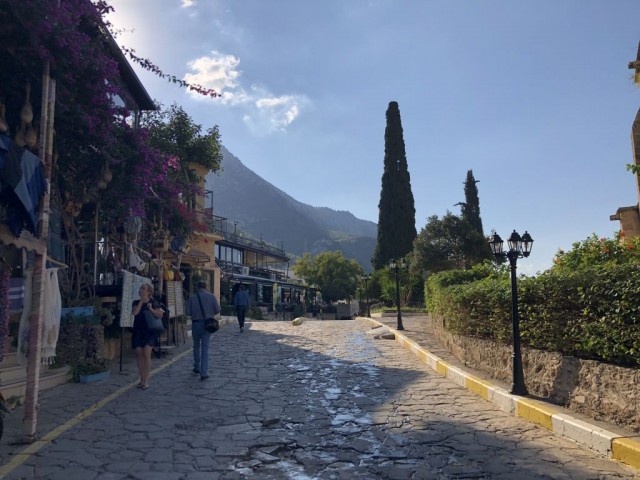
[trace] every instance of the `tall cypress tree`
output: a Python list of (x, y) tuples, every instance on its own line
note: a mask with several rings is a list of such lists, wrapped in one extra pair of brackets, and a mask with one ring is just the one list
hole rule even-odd
[(468, 237), (465, 241), (463, 248), (466, 260), (468, 263), (467, 267), (486, 259), (493, 258), (488, 242), (484, 235), (480, 212), (478, 190), (476, 184), (479, 182), (474, 178), (472, 170), (468, 170), (466, 179), (464, 183), (465, 202), (461, 202), (461, 220), (471, 226), (471, 230)]
[(417, 234), (415, 226), (415, 210), (414, 199), (412, 194), (399, 108), (397, 102), (393, 101), (389, 103), (386, 115), (384, 168), (379, 206), (379, 216), (377, 238), (377, 242), (372, 262), (374, 269), (382, 268), (392, 259), (398, 259), (412, 251), (414, 240)]
[(476, 184), (478, 181), (474, 178), (472, 170), (468, 170), (464, 186), (465, 202), (461, 204), (461, 211), (462, 219), (467, 221), (483, 238), (484, 236), (482, 222), (480, 214), (478, 191)]

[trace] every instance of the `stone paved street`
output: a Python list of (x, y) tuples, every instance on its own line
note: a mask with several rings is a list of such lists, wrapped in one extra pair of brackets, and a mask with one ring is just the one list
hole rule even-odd
[[(25, 447), (8, 444), (20, 426), (18, 409), (8, 419), (7, 437), (2, 439), (2, 463), (16, 466), (3, 478), (81, 480), (104, 479), (313, 479), (456, 479), (479, 478), (504, 479), (640, 479), (636, 471), (502, 411), (437, 374), (392, 340), (374, 339), (368, 321), (306, 321), (299, 327), (287, 322), (252, 322), (243, 334), (233, 324), (225, 325), (213, 338), (211, 379), (204, 382), (192, 374), (190, 351), (179, 348), (153, 377), (149, 391), (136, 390), (133, 364), (128, 377), (114, 373), (109, 380), (93, 385), (68, 384), (42, 393), (39, 430), (42, 435), (62, 423), (70, 428), (43, 440), (29, 457), (17, 456)], [(106, 401), (85, 418), (68, 421), (95, 402), (106, 397)], [(154, 358), (154, 368), (162, 364)]]

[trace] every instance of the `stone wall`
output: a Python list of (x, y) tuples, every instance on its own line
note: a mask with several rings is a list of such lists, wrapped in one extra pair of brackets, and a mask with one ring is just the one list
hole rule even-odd
[[(626, 368), (595, 361), (566, 356), (555, 352), (547, 352), (524, 347), (522, 350), (525, 381), (530, 394), (544, 398), (554, 403), (597, 420), (609, 422), (640, 432), (640, 369)], [(445, 331), (443, 319), (429, 316), (428, 323), (430, 330), (435, 333), (456, 358), (465, 364), (497, 380), (508, 384), (512, 383), (512, 347), (498, 344), (490, 341), (455, 335)]]

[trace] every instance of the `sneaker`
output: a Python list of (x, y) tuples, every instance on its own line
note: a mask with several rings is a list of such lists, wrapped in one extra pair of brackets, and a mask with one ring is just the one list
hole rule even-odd
[(198, 374), (200, 374), (200, 371), (199, 370), (194, 368), (192, 372), (197, 375)]
[(240, 332), (243, 332), (244, 330), (244, 328), (242, 327), (240, 327)]
[(204, 381), (208, 379), (209, 378), (208, 374), (207, 376), (201, 376), (200, 379), (202, 381)]

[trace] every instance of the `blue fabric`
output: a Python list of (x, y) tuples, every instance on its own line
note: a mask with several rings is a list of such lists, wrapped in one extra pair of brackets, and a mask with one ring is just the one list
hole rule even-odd
[(41, 198), (47, 188), (42, 164), (37, 156), (19, 146), (5, 135), (0, 135), (0, 179), (13, 191), (13, 195), (6, 195), (3, 190), (3, 201), (16, 208), (10, 208), (7, 223), (14, 235), (19, 236), (24, 226), (35, 235), (38, 235), (36, 216)]
[[(218, 301), (214, 295), (204, 289), (200, 289), (196, 294), (191, 295), (186, 305), (186, 314), (190, 316), (194, 320), (203, 320), (207, 318), (211, 318), (221, 311)], [(199, 296), (202, 303), (202, 310), (198, 298)]]
[(14, 190), (19, 199), (27, 212), (31, 224), (29, 230), (37, 235), (37, 224), (36, 219), (37, 211), (40, 199), (45, 190), (46, 186), (42, 165), (38, 157), (26, 150), (24, 150), (21, 160), (22, 176), (20, 181)]
[(194, 343), (193, 350), (193, 360), (194, 370), (199, 371), (202, 377), (208, 377), (208, 366), (209, 346), (211, 335), (204, 328), (204, 321), (196, 321), (192, 323), (192, 334)]
[(201, 377), (208, 377), (208, 364), (209, 346), (211, 334), (204, 329), (205, 324), (204, 319), (211, 318), (221, 311), (217, 298), (211, 293), (201, 288), (196, 294), (191, 295), (186, 305), (186, 314), (192, 317), (192, 335), (194, 344), (193, 351), (193, 358), (194, 370), (200, 371)]
[(248, 292), (245, 290), (238, 290), (234, 297), (234, 306), (238, 307), (241, 306), (247, 307), (250, 306), (250, 298)]

